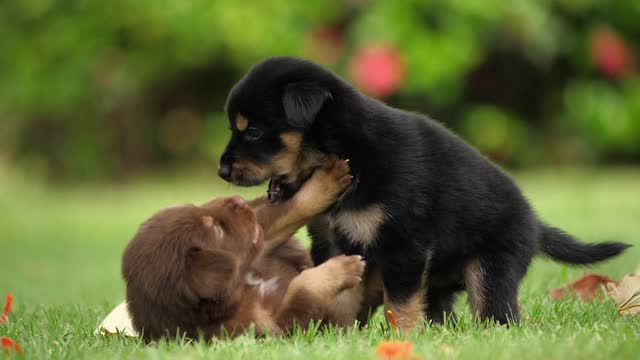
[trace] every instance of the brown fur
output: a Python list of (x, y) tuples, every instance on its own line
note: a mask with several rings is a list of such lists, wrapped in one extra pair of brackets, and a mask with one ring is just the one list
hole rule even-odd
[(475, 259), (466, 264), (464, 271), (464, 280), (466, 288), (468, 292), (469, 302), (473, 316), (480, 316), (484, 315), (485, 290), (484, 285), (484, 270), (480, 259)]
[(379, 269), (373, 266), (368, 266), (363, 277), (363, 281), (361, 285), (363, 291), (361, 304), (359, 306), (357, 315), (357, 319), (361, 326), (363, 326), (367, 324), (369, 317), (383, 302), (383, 292), (384, 288), (383, 285), (382, 274)]
[[(296, 324), (306, 328), (310, 321), (331, 318), (330, 305), (340, 293), (355, 286), (360, 282), (364, 266), (359, 256), (339, 256), (313, 269), (309, 253), (291, 236), (311, 218), (331, 206), (352, 180), (345, 161), (332, 161), (315, 172), (312, 177), (290, 201), (271, 206), (262, 198), (246, 203), (238, 197), (216, 199), (201, 206), (192, 205), (178, 206), (161, 210), (144, 223), (128, 246), (123, 257), (123, 275), (127, 284), (127, 299), (134, 326), (147, 341), (183, 333), (190, 338), (239, 335), (253, 325), (257, 335), (286, 333)], [(277, 281), (267, 282), (277, 276)]]

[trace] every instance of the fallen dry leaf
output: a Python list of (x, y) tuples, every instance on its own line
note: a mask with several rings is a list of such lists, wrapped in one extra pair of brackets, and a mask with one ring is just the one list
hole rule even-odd
[(126, 302), (123, 302), (111, 311), (102, 322), (96, 331), (96, 334), (109, 335), (122, 334), (126, 336), (136, 337), (138, 334), (133, 328), (132, 322), (127, 307)]
[(620, 283), (608, 283), (606, 286), (607, 293), (614, 301), (620, 315), (631, 315), (640, 313), (640, 275), (625, 275)]
[(599, 297), (599, 289), (606, 290), (605, 285), (609, 283), (617, 284), (617, 282), (607, 276), (588, 272), (579, 279), (568, 284), (564, 287), (556, 289), (547, 289), (547, 293), (549, 293), (554, 300), (558, 300), (564, 298), (568, 295), (578, 294), (580, 299), (583, 301), (588, 301)]
[(386, 341), (379, 344), (376, 348), (376, 353), (379, 359), (386, 360), (408, 360), (419, 359), (419, 357), (413, 354), (412, 351), (413, 344), (408, 341)]

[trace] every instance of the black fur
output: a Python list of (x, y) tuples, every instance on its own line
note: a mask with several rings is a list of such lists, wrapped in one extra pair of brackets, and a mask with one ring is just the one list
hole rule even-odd
[[(350, 165), (356, 181), (355, 188), (334, 207), (333, 215), (367, 208), (373, 204), (383, 204), (387, 217), (370, 246), (357, 245), (337, 228), (330, 233), (318, 223), (309, 226), (313, 240), (312, 255), (317, 265), (336, 252), (364, 254), (369, 262), (381, 270), (386, 293), (392, 302), (401, 303), (425, 286), (427, 315), (435, 322), (442, 322), (444, 313), (450, 313), (456, 293), (465, 288), (462, 271), (472, 260), (482, 265), (483, 305), (479, 315), (503, 323), (518, 319), (517, 288), (534, 255), (541, 251), (551, 258), (569, 263), (586, 264), (607, 259), (622, 252), (628, 246), (620, 243), (582, 244), (560, 231), (542, 224), (512, 179), (478, 152), (442, 126), (422, 115), (395, 109), (362, 94), (330, 72), (312, 63), (292, 58), (281, 57), (269, 59), (256, 65), (233, 89), (228, 100), (228, 114), (231, 120), (238, 111), (248, 116), (251, 124), (272, 132), (303, 131), (305, 148), (351, 160)], [(261, 145), (239, 143), (235, 132), (225, 156), (244, 154), (256, 159), (279, 151), (283, 145), (272, 145), (268, 151), (260, 152)], [(420, 281), (426, 272), (426, 282)]]
[(294, 128), (307, 129), (313, 122), (318, 113), (327, 99), (331, 99), (331, 94), (325, 89), (311, 82), (299, 82), (287, 84), (283, 96), (283, 106), (288, 123)]
[(575, 238), (561, 230), (550, 226), (543, 226), (543, 234), (540, 240), (542, 252), (553, 259), (563, 262), (576, 265), (590, 264), (605, 260), (621, 253), (631, 245), (610, 242), (606, 243), (587, 244), (578, 242)]

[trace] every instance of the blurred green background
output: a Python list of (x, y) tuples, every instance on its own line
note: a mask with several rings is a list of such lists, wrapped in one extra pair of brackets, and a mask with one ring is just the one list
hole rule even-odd
[[(332, 69), (361, 90), (396, 107), (426, 113), (451, 128), (499, 164), (509, 168), (542, 218), (589, 242), (613, 239), (636, 245), (620, 257), (591, 269), (618, 279), (637, 268), (640, 257), (640, 66), (640, 0), (601, 0), (276, 0), (254, 1), (214, 0), (0, 0), (0, 307), (7, 291), (15, 295), (15, 314), (0, 334), (14, 338), (35, 358), (112, 358), (144, 351), (155, 351), (127, 342), (96, 340), (91, 332), (112, 307), (125, 297), (119, 268), (122, 251), (140, 223), (161, 207), (238, 193), (248, 198), (263, 193), (266, 187), (234, 188), (216, 176), (217, 161), (229, 135), (223, 108), (228, 89), (255, 63), (273, 55), (292, 55), (316, 61)], [(552, 302), (544, 290), (576, 279), (585, 271), (538, 259), (522, 284), (520, 296), (525, 318), (536, 319), (521, 331), (505, 331), (504, 335), (443, 331), (415, 343), (422, 353), (432, 354), (441, 343), (451, 343), (467, 358), (551, 357), (546, 358), (612, 358), (637, 353), (639, 318), (619, 319), (611, 303)], [(380, 338), (362, 336), (336, 347), (334, 339), (296, 347), (268, 345), (250, 348), (266, 359), (315, 351), (315, 358), (348, 358)]]
[(631, 163), (640, 161), (640, 77), (638, 73), (638, 40), (640, 36), (640, 2), (616, 0), (486, 0), (482, 1), (444, 0), (369, 1), (365, 0), (254, 1), (210, 0), (169, 1), (113, 0), (107, 1), (67, 0), (0, 1), (0, 164), (51, 182), (125, 179), (159, 170), (189, 167), (215, 168), (228, 134), (222, 109), (227, 91), (252, 64), (272, 55), (291, 55), (311, 59), (332, 69), (364, 91), (400, 108), (426, 113), (445, 123), (497, 162), (508, 167), (552, 165)]

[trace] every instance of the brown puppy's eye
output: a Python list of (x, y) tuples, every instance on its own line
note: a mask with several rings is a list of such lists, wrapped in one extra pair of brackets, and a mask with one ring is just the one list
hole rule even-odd
[(188, 254), (191, 255), (196, 254), (202, 251), (203, 250), (199, 247), (195, 246), (188, 248)]
[(263, 134), (263, 131), (255, 127), (249, 127), (245, 132), (245, 137), (249, 140), (256, 140), (260, 138)]

